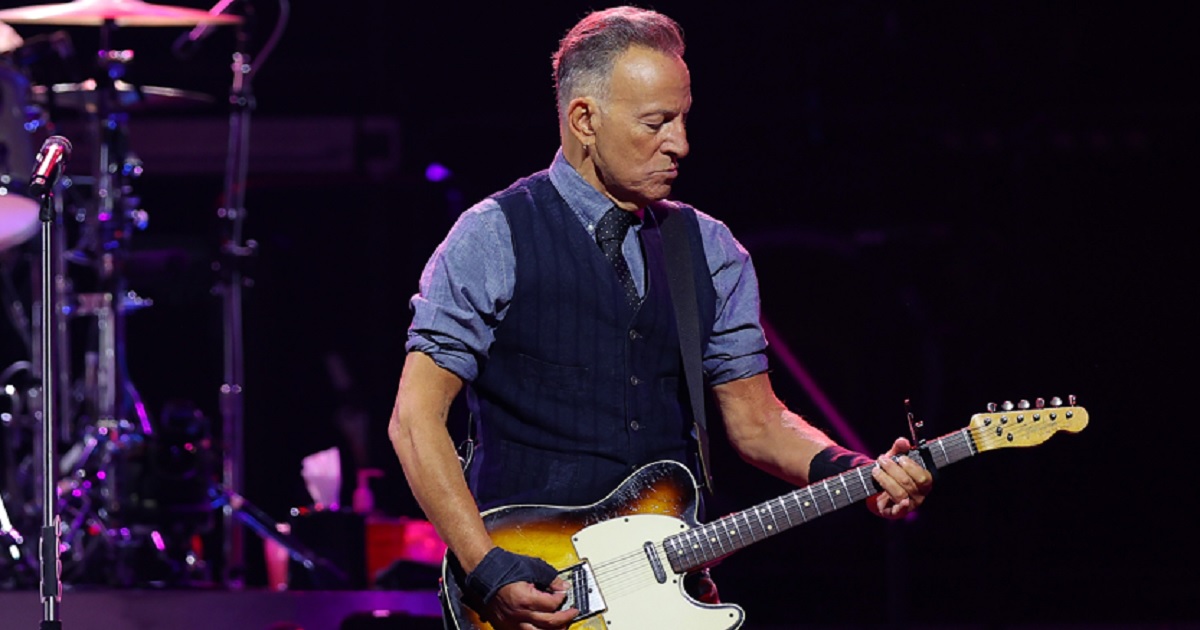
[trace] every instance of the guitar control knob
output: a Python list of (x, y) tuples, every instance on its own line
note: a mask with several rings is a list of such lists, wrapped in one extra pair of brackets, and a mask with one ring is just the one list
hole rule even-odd
[(1017, 408), (1022, 410), (1026, 410), (1030, 408), (1030, 404), (1028, 400), (1021, 399), (1017, 404)]
[(1039, 397), (1035, 399), (1035, 407), (1038, 409), (1043, 409), (1045, 406), (1045, 401), (1043, 398)]
[(1059, 397), (1055, 396), (1050, 399), (1050, 404), (1054, 407), (1058, 407), (1062, 405), (1062, 401)]
[(1014, 404), (1010, 401), (1004, 401), (1001, 406), (1004, 411), (1012, 411), (1014, 408)]
[(994, 403), (991, 402), (987, 403), (986, 408), (989, 413), (995, 413), (997, 410), (997, 405)]
[(1068, 404), (1071, 406), (1076, 406), (1076, 397), (1073, 395), (1068, 395)]

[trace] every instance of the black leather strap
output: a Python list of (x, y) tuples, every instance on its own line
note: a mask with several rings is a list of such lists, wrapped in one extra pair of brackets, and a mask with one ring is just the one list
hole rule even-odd
[(683, 366), (694, 419), (693, 434), (697, 441), (704, 485), (711, 494), (713, 490), (702, 373), (702, 352), (700, 342), (700, 321), (698, 312), (692, 251), (685, 218), (681, 217), (681, 212), (667, 204), (657, 204), (661, 211), (661, 231), (667, 264), (668, 285), (675, 312)]

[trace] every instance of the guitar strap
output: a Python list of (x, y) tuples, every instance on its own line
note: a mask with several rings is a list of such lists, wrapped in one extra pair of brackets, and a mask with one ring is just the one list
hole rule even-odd
[(702, 354), (692, 249), (686, 221), (681, 212), (665, 201), (653, 205), (658, 211), (653, 214), (659, 218), (667, 269), (668, 286), (675, 313), (683, 366), (692, 409), (694, 422), (692, 434), (697, 441), (703, 482), (709, 493), (713, 492), (702, 373)]

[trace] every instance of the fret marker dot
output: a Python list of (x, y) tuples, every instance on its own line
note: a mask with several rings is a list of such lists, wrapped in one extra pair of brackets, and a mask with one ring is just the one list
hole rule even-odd
[(812, 504), (811, 503), (807, 501), (803, 503), (804, 507), (808, 507)]

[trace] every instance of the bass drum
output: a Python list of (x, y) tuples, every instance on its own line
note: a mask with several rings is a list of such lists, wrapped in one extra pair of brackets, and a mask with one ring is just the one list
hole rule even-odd
[(25, 195), (35, 161), (32, 133), (28, 130), (30, 97), (31, 92), (29, 81), (24, 75), (4, 61), (0, 61), (0, 252), (21, 244), (34, 236), (39, 230), (39, 202)]

